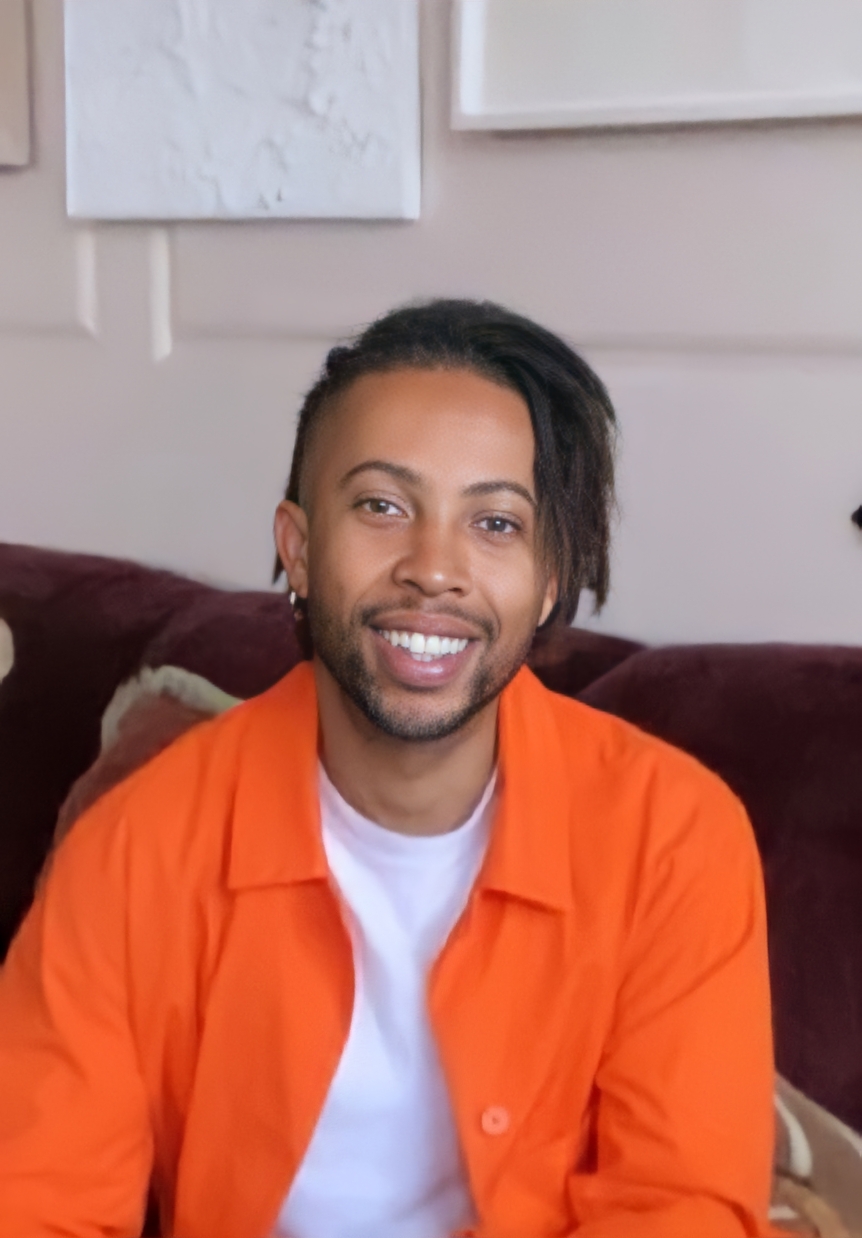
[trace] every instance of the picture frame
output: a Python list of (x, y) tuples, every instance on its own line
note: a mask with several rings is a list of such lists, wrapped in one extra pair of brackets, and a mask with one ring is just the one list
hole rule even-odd
[(28, 32), (26, 0), (0, 0), (0, 166), (17, 167), (28, 165), (30, 158), (30, 128)]
[(862, 0), (466, 0), (454, 0), (452, 125), (456, 129), (546, 129), (695, 124), (862, 115)]

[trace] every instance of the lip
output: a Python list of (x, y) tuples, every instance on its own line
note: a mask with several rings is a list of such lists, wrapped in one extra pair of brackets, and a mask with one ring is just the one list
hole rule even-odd
[(427, 662), (418, 661), (403, 647), (396, 647), (384, 638), (376, 624), (371, 629), (377, 653), (389, 677), (404, 687), (415, 690), (439, 688), (447, 685), (460, 676), (480, 643), (475, 636), (455, 630), (451, 623), (447, 627), (442, 624), (436, 627), (419, 626), (415, 620), (399, 628), (395, 622), (384, 630), (413, 631), (428, 635), (448, 636), (468, 640), (467, 648), (455, 654), (446, 654)]

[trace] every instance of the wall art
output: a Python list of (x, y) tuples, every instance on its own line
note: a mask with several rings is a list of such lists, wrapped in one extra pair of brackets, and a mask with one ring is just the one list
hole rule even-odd
[(417, 0), (66, 0), (67, 204), (70, 216), (101, 219), (228, 219), (281, 217), (416, 218), (420, 199), (419, 74)]
[(862, 0), (528, 0), (456, 0), (453, 124), (456, 128), (505, 129), (622, 126), (862, 115)]

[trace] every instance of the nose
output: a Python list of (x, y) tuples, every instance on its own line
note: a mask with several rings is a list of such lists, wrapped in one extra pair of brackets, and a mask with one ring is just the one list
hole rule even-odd
[(471, 582), (467, 552), (458, 530), (439, 521), (423, 518), (415, 522), (411, 529), (408, 543), (395, 567), (393, 575), (397, 584), (430, 597), (437, 597), (450, 593), (462, 598), (470, 591)]

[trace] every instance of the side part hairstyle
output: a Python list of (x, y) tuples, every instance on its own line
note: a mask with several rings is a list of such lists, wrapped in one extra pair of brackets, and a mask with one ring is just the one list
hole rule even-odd
[[(285, 497), (304, 507), (307, 465), (315, 431), (339, 396), (363, 375), (405, 368), (469, 370), (520, 394), (529, 409), (535, 440), (534, 470), (540, 537), (547, 566), (558, 578), (558, 601), (552, 617), (569, 624), (574, 619), (581, 590), (592, 589), (599, 609), (608, 594), (610, 529), (614, 507), (614, 457), (617, 420), (606, 388), (590, 367), (567, 343), (545, 328), (494, 303), (452, 299), (437, 299), (397, 308), (369, 325), (350, 345), (333, 347), (300, 412), (290, 477)], [(276, 563), (276, 580), (284, 569)]]

